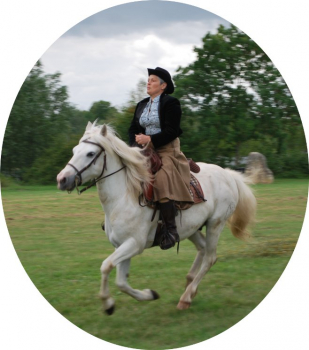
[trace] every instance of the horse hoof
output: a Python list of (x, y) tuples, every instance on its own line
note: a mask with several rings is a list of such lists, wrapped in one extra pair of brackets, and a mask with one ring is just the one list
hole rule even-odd
[(113, 314), (115, 310), (115, 306), (114, 305), (108, 309), (105, 310), (105, 313), (108, 315), (112, 315)]
[(154, 290), (150, 290), (152, 294), (153, 298), (153, 300), (159, 299), (160, 298), (159, 294), (155, 291)]
[(182, 310), (188, 309), (190, 307), (191, 303), (189, 302), (179, 301), (178, 306), (177, 304), (177, 309)]

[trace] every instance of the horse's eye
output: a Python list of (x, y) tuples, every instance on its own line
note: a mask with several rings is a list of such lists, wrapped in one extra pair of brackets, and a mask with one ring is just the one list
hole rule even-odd
[(87, 155), (87, 157), (92, 157), (96, 154), (93, 152), (89, 152)]

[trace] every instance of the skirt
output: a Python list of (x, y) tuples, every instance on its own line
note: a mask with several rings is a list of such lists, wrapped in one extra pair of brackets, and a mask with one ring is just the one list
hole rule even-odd
[(189, 190), (190, 186), (190, 170), (188, 162), (184, 154), (180, 150), (180, 142), (179, 138), (177, 138), (165, 146), (157, 148), (156, 151), (161, 158), (162, 162), (162, 166), (159, 171), (155, 174), (153, 190), (154, 192), (154, 202), (161, 201), (164, 197), (177, 202), (183, 202), (194, 203)]

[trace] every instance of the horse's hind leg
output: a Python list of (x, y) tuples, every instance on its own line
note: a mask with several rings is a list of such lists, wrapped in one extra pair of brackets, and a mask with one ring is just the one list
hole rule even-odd
[(205, 254), (203, 257), (200, 269), (199, 271), (193, 279), (193, 281), (188, 285), (177, 306), (178, 309), (186, 309), (190, 307), (192, 300), (196, 294), (197, 288), (202, 279), (216, 261), (216, 249), (220, 234), (223, 229), (225, 225), (225, 221), (217, 220), (209, 220), (206, 226), (206, 239)]
[(197, 250), (197, 254), (189, 272), (186, 277), (187, 281), (186, 287), (191, 283), (199, 270), (204, 256), (205, 254), (205, 244), (206, 246), (205, 236), (198, 229), (192, 236), (188, 238), (195, 246)]

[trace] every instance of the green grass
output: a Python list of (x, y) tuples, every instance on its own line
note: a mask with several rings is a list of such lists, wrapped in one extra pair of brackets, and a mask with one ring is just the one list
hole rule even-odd
[(307, 202), (308, 180), (278, 180), (270, 185), (254, 185), (258, 206), (257, 222), (250, 242), (245, 243), (234, 238), (227, 228), (223, 231), (218, 246), (218, 261), (200, 284), (198, 293), (190, 309), (181, 312), (175, 308), (184, 289), (185, 277), (195, 257), (195, 249), (189, 241), (181, 242), (179, 256), (175, 250), (162, 251), (158, 248), (150, 249), (132, 260), (129, 282), (136, 289), (152, 288), (162, 296), (159, 300), (141, 303), (118, 291), (114, 284), (115, 270), (110, 276), (110, 290), (116, 302), (116, 313), (110, 317), (102, 313), (98, 293), (100, 282), (100, 268), (102, 261), (114, 251), (100, 227), (104, 217), (96, 191), (92, 189), (79, 197), (75, 192), (70, 195), (59, 191), (53, 187), (23, 187), (2, 189), (3, 205), (8, 228), (15, 248), (22, 264), (35, 285), (52, 306), (73, 323), (85, 331), (97, 337), (121, 346), (146, 349), (161, 349), (183, 347), (206, 340), (226, 330), (242, 319), (258, 305), (273, 287), (284, 270), (294, 250), (302, 225)]

